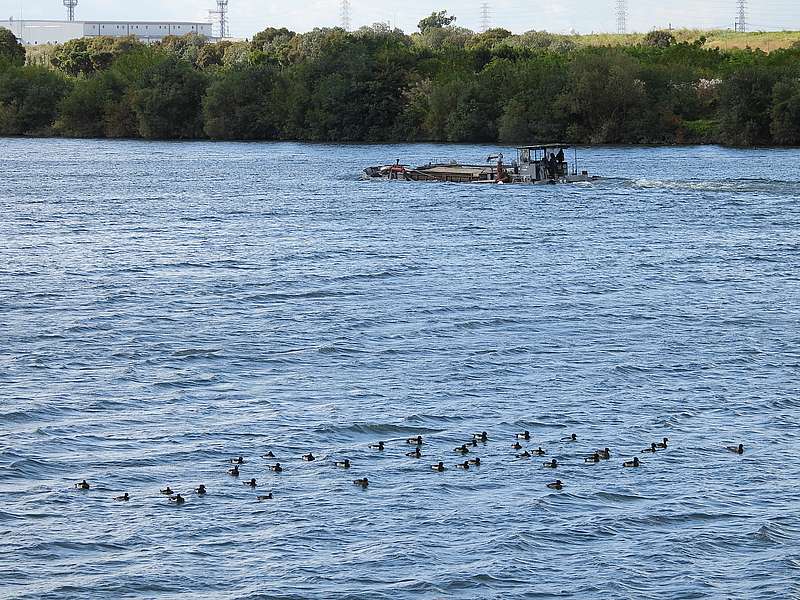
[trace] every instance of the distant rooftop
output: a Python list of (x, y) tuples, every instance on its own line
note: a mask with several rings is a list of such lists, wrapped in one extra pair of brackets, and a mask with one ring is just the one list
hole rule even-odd
[(28, 24), (26, 23), (33, 23), (68, 24), (120, 24), (151, 24), (155, 25), (162, 24), (210, 25), (211, 23), (207, 21), (171, 21), (167, 20), (159, 21), (133, 20), (77, 20), (73, 21), (63, 20), (21, 19), (14, 19), (4, 20), (0, 19), (0, 21)]

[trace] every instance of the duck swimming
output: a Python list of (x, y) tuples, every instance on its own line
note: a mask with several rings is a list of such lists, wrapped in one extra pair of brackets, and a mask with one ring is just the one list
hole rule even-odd
[(657, 447), (656, 443), (653, 442), (649, 448), (646, 448), (640, 451), (643, 453), (656, 453), (657, 451)]
[(563, 488), (563, 484), (560, 479), (555, 481), (556, 482), (549, 483), (545, 486), (551, 489), (561, 490)]
[(274, 458), (275, 456), (272, 451), (269, 451), (265, 454), (261, 456), (264, 458)]
[(351, 467), (351, 464), (348, 458), (343, 461), (337, 461), (336, 464), (337, 467), (344, 468), (346, 469)]
[(546, 454), (546, 451), (540, 447), (539, 448), (531, 451), (531, 452), (533, 455), (542, 456)]
[(588, 463), (599, 463), (600, 461), (600, 454), (596, 452), (593, 455), (593, 456), (585, 458), (585, 462)]
[(242, 456), (237, 457), (239, 458), (231, 458), (229, 462), (233, 464), (240, 465), (245, 464), (245, 461)]
[(89, 490), (90, 486), (85, 479), (82, 482), (74, 484), (77, 489), (85, 490)]
[(204, 495), (207, 493), (206, 488), (204, 484), (200, 484), (195, 490), (196, 495)]
[(569, 436), (561, 438), (561, 442), (562, 441), (572, 442), (577, 441), (577, 436), (574, 432)]
[(737, 446), (728, 446), (727, 449), (728, 451), (739, 454), (743, 454), (744, 452), (744, 447), (741, 443)]
[(664, 437), (662, 441), (663, 442), (657, 443), (657, 447), (663, 449), (667, 448), (669, 440), (669, 438), (665, 437)]
[(268, 466), (271, 471), (279, 473), (283, 471), (283, 468), (282, 468), (280, 463), (276, 463), (275, 465)]
[(473, 439), (475, 439), (485, 443), (486, 442), (488, 441), (488, 435), (486, 431), (484, 431), (480, 433), (473, 434)]
[(513, 449), (518, 450), (522, 449), (522, 445), (518, 442), (515, 442), (512, 446)]
[(438, 464), (432, 465), (432, 470), (436, 471), (441, 472), (445, 470), (445, 466), (441, 460)]
[(164, 495), (168, 495), (170, 496), (174, 494), (173, 490), (168, 486), (164, 489), (160, 490), (160, 493)]
[(531, 454), (526, 450), (525, 452), (516, 455), (517, 458), (530, 458), (531, 456)]
[(255, 478), (252, 478), (250, 481), (244, 482), (244, 485), (248, 486), (252, 488), (253, 488), (257, 487), (257, 483)]
[(369, 484), (368, 478), (364, 477), (365, 478), (357, 479), (353, 481), (354, 485), (357, 485), (363, 488), (367, 488)]
[(469, 450), (466, 445), (467, 444), (463, 444), (462, 446), (455, 448), (454, 447), (454, 452), (457, 452), (463, 454), (469, 454)]
[(312, 453), (308, 453), (308, 454), (302, 456), (302, 458), (304, 461), (311, 462), (316, 460)]
[(641, 463), (637, 456), (631, 461), (627, 461), (623, 463), (623, 467), (638, 467), (642, 464)]
[(519, 439), (530, 440), (530, 432), (526, 430), (525, 432), (519, 433), (516, 434), (516, 438)]
[(548, 468), (557, 468), (558, 466), (557, 460), (555, 458), (551, 460), (551, 461), (543, 463), (543, 467)]
[(238, 465), (235, 465), (233, 468), (228, 470), (227, 473), (232, 476), (237, 477), (241, 474), (240, 473)]
[(409, 437), (406, 441), (407, 444), (411, 444), (422, 445), (423, 443), (423, 439), (421, 435), (418, 435), (418, 436), (410, 438)]
[(479, 457), (475, 457), (477, 458), (471, 459), (468, 462), (473, 465), (476, 466), (480, 466), (481, 464), (481, 460)]
[(370, 443), (369, 448), (380, 450), (382, 450), (381, 451), (385, 449), (385, 443), (382, 441), (380, 441), (375, 444), (371, 444)]
[(185, 499), (178, 493), (177, 495), (170, 497), (170, 501), (176, 503), (174, 504), (180, 505), (184, 503)]
[(129, 496), (127, 492), (122, 495), (123, 496), (118, 496), (113, 499), (116, 501), (129, 501)]
[(414, 451), (406, 453), (406, 456), (409, 457), (416, 458), (420, 458), (422, 455), (421, 451), (419, 447), (417, 447)]
[(269, 494), (257, 496), (257, 500), (260, 501), (270, 500), (274, 498), (271, 492)]
[(602, 460), (608, 460), (611, 458), (610, 449), (608, 448), (604, 448), (606, 449), (596, 451), (596, 454), (598, 454)]
[(456, 464), (455, 467), (467, 470), (471, 467), (470, 466), (469, 461), (464, 461), (466, 462)]

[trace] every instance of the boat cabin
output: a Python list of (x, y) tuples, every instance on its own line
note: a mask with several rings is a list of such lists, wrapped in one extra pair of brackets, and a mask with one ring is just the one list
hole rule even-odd
[(558, 144), (554, 143), (539, 145), (517, 147), (517, 159), (514, 171), (518, 178), (524, 182), (537, 182), (558, 181), (570, 175), (570, 166), (563, 152), (571, 147), (566, 144)]

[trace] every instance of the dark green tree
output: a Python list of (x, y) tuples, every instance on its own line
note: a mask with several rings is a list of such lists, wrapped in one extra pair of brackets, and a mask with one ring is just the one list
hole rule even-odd
[(202, 49), (208, 44), (208, 39), (203, 35), (192, 32), (179, 36), (173, 35), (167, 36), (160, 41), (155, 47), (190, 64), (197, 66)]
[(128, 96), (128, 89), (122, 77), (115, 71), (111, 70), (91, 77), (78, 79), (70, 92), (59, 105), (59, 118), (57, 122), (57, 128), (60, 133), (72, 137), (133, 137), (137, 135), (136, 121)]
[(279, 100), (281, 91), (280, 76), (272, 66), (247, 66), (243, 68), (223, 72), (210, 84), (203, 102), (204, 129), (206, 134), (213, 139), (265, 140), (279, 138), (282, 121)]
[(57, 116), (57, 107), (70, 88), (69, 82), (61, 75), (41, 67), (24, 67), (14, 66), (0, 73), (0, 135), (42, 135), (50, 133)]
[(773, 103), (771, 111), (771, 119), (770, 130), (774, 141), (779, 144), (792, 145), (800, 145), (800, 80), (795, 79), (781, 80), (775, 85), (773, 93)]
[(206, 79), (204, 75), (192, 68), (190, 64), (170, 54), (166, 59), (146, 69), (132, 91), (132, 107), (137, 119), (139, 133), (143, 138), (168, 139), (187, 139), (200, 137), (203, 131), (201, 103), (206, 87)]
[(5, 28), (0, 27), (0, 64), (4, 61), (11, 65), (22, 65), (25, 61), (26, 52), (24, 47), (17, 39), (13, 32)]
[(448, 15), (446, 11), (432, 12), (431, 15), (420, 20), (418, 24), (419, 31), (423, 34), (432, 29), (439, 29), (447, 27), (453, 24), (457, 19), (457, 17)]
[(577, 141), (589, 141), (593, 143), (607, 143), (640, 142), (646, 133), (643, 122), (647, 117), (646, 92), (644, 82), (639, 78), (640, 64), (617, 49), (592, 49), (576, 55), (569, 68), (569, 88), (561, 97), (559, 104), (570, 114), (571, 123), (568, 132), (570, 138)]
[(773, 92), (776, 82), (776, 73), (761, 66), (745, 66), (724, 80), (720, 89), (720, 133), (723, 142), (731, 145), (744, 146), (767, 144), (771, 141), (770, 129)]
[(141, 50), (145, 46), (134, 37), (116, 38), (105, 36), (91, 38), (87, 37), (70, 40), (55, 47), (51, 61), (54, 67), (71, 76), (86, 76), (109, 69), (115, 60), (125, 54)]

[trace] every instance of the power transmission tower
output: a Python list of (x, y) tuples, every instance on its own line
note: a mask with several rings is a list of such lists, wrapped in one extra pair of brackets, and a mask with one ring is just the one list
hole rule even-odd
[(351, 27), (351, 6), (349, 0), (341, 0), (340, 8), (341, 26), (345, 31), (350, 31)]
[(747, 32), (747, 0), (737, 0), (738, 10), (738, 19), (735, 26), (735, 30), (738, 32)]
[(216, 10), (209, 10), (209, 15), (217, 18), (220, 38), (224, 38), (229, 37), (230, 34), (228, 24), (228, 4), (229, 0), (216, 0), (217, 8)]
[(75, 8), (78, 4), (78, 0), (63, 0), (63, 5), (67, 8), (68, 16), (68, 21), (75, 21)]
[(481, 5), (480, 25), (480, 29), (481, 33), (484, 33), (490, 29), (491, 25), (491, 8), (488, 2), (483, 2)]
[(617, 32), (620, 34), (627, 34), (628, 10), (628, 4), (627, 0), (616, 0), (616, 10)]

